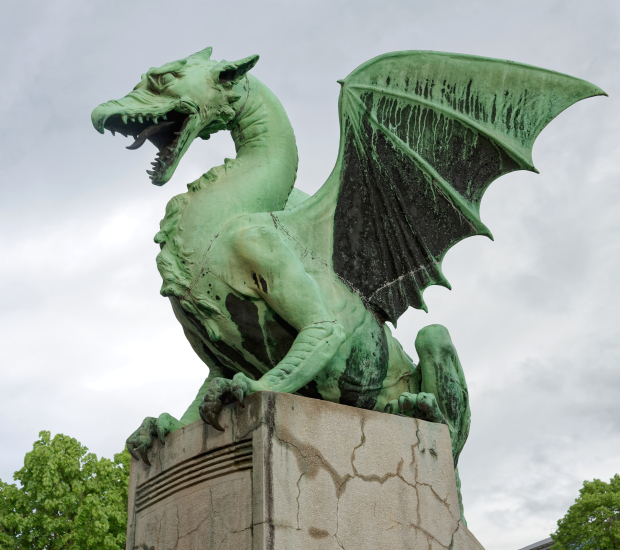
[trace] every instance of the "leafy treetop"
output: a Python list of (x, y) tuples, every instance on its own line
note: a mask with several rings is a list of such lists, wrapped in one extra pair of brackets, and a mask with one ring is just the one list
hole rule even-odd
[(20, 485), (0, 482), (0, 549), (56, 550), (77, 549), (122, 550), (125, 546), (130, 455), (126, 450), (115, 455), (113, 461), (105, 458), (99, 459), (75, 439), (61, 434), (51, 437), (50, 432), (42, 431), (32, 450), (26, 454), (23, 468), (14, 474), (14, 478)]
[(608, 483), (596, 479), (592, 481), (585, 481), (579, 496), (563, 518), (558, 521), (558, 528), (555, 534), (550, 535), (554, 541), (553, 550), (620, 550), (620, 475), (616, 474)]

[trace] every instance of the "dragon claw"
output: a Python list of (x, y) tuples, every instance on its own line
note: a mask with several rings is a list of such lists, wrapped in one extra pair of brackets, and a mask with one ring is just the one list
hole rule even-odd
[(215, 429), (219, 431), (224, 432), (225, 430), (219, 423), (217, 415), (216, 415), (212, 413), (208, 413), (207, 416), (207, 420), (210, 425)]
[(152, 465), (151, 464), (148, 458), (148, 451), (145, 445), (144, 444), (139, 446), (136, 450), (137, 450), (140, 456), (146, 465), (150, 467)]
[(157, 428), (157, 434), (159, 439), (163, 446), (164, 444), (165, 446), (165, 441), (166, 431), (163, 427), (158, 425)]
[(391, 414), (397, 414), (437, 423), (446, 423), (446, 419), (440, 409), (434, 394), (422, 392), (415, 394), (405, 392), (401, 394), (397, 400), (390, 401), (384, 408), (384, 412)]
[(238, 387), (233, 393), (234, 396), (236, 400), (241, 407), (245, 407), (244, 402), (243, 404), (244, 398), (244, 393), (243, 389)]
[(203, 408), (201, 405), (199, 408), (199, 413), (200, 417), (204, 423), (209, 424), (208, 419), (206, 414), (203, 410)]
[(140, 459), (140, 455), (136, 452), (135, 447), (133, 444), (128, 444), (127, 447), (127, 449), (131, 456), (135, 459), (139, 461)]
[(251, 392), (250, 380), (246, 376), (241, 373), (237, 373), (232, 380), (221, 378), (217, 378), (213, 379), (203, 399), (203, 403), (199, 406), (199, 413), (202, 420), (217, 430), (224, 431), (224, 428), (220, 424), (218, 418), (225, 405), (236, 401), (240, 407), (245, 408), (244, 400)]
[(137, 460), (143, 460), (146, 465), (150, 466), (150, 462), (148, 458), (148, 451), (157, 439), (164, 445), (166, 436), (173, 431), (183, 426), (183, 424), (167, 413), (162, 413), (158, 418), (150, 417), (145, 418), (141, 425), (127, 440), (126, 447), (131, 456)]

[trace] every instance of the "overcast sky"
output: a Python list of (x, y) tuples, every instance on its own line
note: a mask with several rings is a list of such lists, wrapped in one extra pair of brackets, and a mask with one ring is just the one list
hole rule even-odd
[(171, 181), (162, 188), (151, 186), (145, 171), (152, 159), (152, 147), (128, 152), (126, 138), (99, 135), (91, 126), (90, 113), (99, 103), (125, 95), (147, 70), (213, 45), (215, 58), (232, 60), (254, 54), (262, 56), (253, 73), (279, 96), (295, 128), (300, 155), (298, 187), (313, 194), (326, 179), (334, 164), (338, 147), (337, 80), (373, 56), (395, 50), (430, 49), (504, 58), (552, 69), (589, 80), (609, 92), (610, 98), (591, 98), (570, 108), (541, 133), (533, 152), (540, 175), (524, 172), (507, 175), (492, 185), (481, 204), (482, 219), (495, 235), (495, 242), (479, 237), (461, 243), (448, 254), (443, 269), (454, 290), (433, 287), (424, 294), (431, 313), (411, 310), (400, 320), (396, 335), (412, 356), (416, 332), (427, 323), (442, 323), (450, 330), (465, 369), (471, 395), (472, 429), (460, 462), (465, 510), (471, 530), (488, 550), (513, 550), (547, 537), (574, 500), (584, 479), (608, 479), (620, 470), (620, 341), (619, 334), (620, 170), (618, 162), (620, 139), (620, 3), (610, 0), (460, 1), (256, 1), (3, 1), (0, 10), (0, 234), (3, 239), (0, 272), (0, 478), (9, 482), (41, 429), (72, 435), (99, 455), (111, 457), (147, 415), (182, 414), (208, 372), (187, 343), (166, 299), (159, 296), (160, 279), (154, 261), (159, 248), (152, 241), (168, 200), (225, 157), (235, 157), (228, 133), (194, 144)]

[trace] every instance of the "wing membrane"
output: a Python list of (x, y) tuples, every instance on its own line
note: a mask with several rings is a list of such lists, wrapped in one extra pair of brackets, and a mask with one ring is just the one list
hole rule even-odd
[(345, 79), (340, 96), (341, 146), (339, 160), (335, 171), (339, 186), (333, 221), (333, 269), (340, 278), (369, 304), (394, 323), (409, 306), (426, 309), (422, 295), (425, 288), (435, 284), (450, 287), (441, 270), (441, 263), (446, 252), (460, 240), (473, 235), (492, 236), (479, 217), (480, 200), (489, 184), (500, 176), (519, 169), (535, 171), (531, 156), (532, 145), (540, 132), (557, 114), (578, 100), (605, 93), (590, 83), (562, 74), (512, 62), (452, 54), (413, 51), (388, 54), (365, 63)]

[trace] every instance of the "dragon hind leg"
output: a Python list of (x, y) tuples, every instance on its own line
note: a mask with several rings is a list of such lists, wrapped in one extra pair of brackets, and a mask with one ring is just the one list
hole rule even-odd
[(461, 519), (465, 523), (458, 470), (458, 459), (468, 436), (470, 425), (470, 414), (468, 390), (460, 361), (447, 329), (440, 325), (431, 325), (424, 328), (418, 333), (415, 344), (419, 359), (419, 363), (416, 369), (421, 379), (421, 391), (417, 393), (402, 393), (399, 398), (388, 403), (385, 410), (392, 413), (398, 413), (428, 421), (446, 424), (450, 433), (458, 494), (461, 511)]

